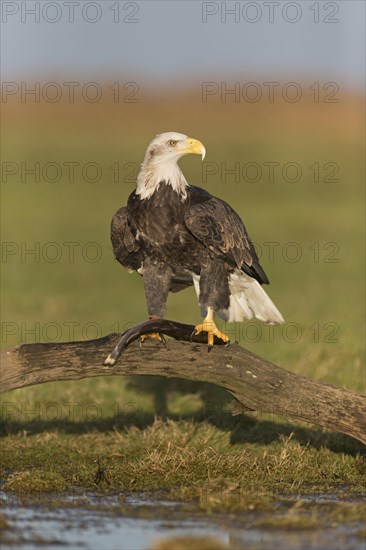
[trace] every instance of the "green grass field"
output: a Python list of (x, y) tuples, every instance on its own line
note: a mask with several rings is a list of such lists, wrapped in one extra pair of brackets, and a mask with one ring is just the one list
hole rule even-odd
[[(150, 139), (162, 130), (183, 131), (201, 140), (208, 150), (203, 169), (198, 157), (183, 158), (181, 164), (189, 182), (200, 185), (229, 202), (243, 218), (272, 284), (267, 290), (286, 319), (286, 325), (272, 329), (255, 322), (223, 328), (247, 348), (285, 368), (320, 381), (364, 392), (363, 144), (358, 99), (345, 98), (339, 105), (245, 107), (204, 105), (197, 100), (183, 97), (180, 103), (148, 100), (136, 106), (44, 106), (10, 105), (6, 114), (7, 129), (2, 158), (17, 172), (2, 183), (2, 348), (28, 342), (94, 338), (145, 319), (146, 311), (142, 280), (114, 262), (109, 237), (110, 218), (132, 190), (134, 174)], [(3, 395), (2, 469), (8, 489), (66, 490), (71, 487), (94, 487), (95, 459), (109, 465), (108, 475), (117, 490), (199, 487), (210, 479), (224, 478), (301, 490), (311, 487), (342, 484), (359, 489), (365, 469), (357, 455), (361, 447), (347, 438), (291, 423), (284, 418), (231, 419), (222, 393), (214, 398), (223, 404), (223, 413), (209, 418), (202, 415), (205, 397), (172, 389), (168, 401), (172, 421), (154, 423), (154, 396), (149, 386), (161, 391), (170, 387), (167, 382), (135, 381), (133, 385), (118, 377), (31, 387)], [(169, 298), (167, 318), (195, 324), (201, 318), (193, 289)], [(21, 163), (28, 167), (39, 161), (41, 173), (48, 162), (63, 167), (59, 181), (34, 181), (34, 176), (22, 173)], [(82, 168), (92, 162), (100, 166), (100, 181), (83, 181)], [(224, 172), (229, 169), (239, 164), (239, 181)], [(64, 163), (77, 162), (72, 182)], [(55, 178), (54, 166), (48, 167), (47, 180)], [(267, 163), (277, 163), (273, 179)], [(114, 180), (117, 161), (120, 169), (119, 182)], [(294, 173), (300, 166), (301, 176), (297, 182)], [(186, 461), (177, 460), (184, 448)], [(94, 179), (93, 166), (86, 179)], [(255, 181), (258, 167), (263, 174)], [(208, 176), (203, 184), (202, 169)], [(69, 403), (76, 404), (71, 415)]]

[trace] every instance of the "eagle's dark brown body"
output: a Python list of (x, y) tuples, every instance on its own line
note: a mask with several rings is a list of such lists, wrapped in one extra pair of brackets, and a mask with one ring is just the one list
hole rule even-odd
[(162, 182), (152, 196), (143, 200), (134, 192), (129, 196), (127, 207), (120, 208), (112, 219), (111, 230), (111, 238), (116, 259), (127, 269), (139, 272), (143, 276), (149, 315), (164, 316), (165, 305), (169, 291), (176, 292), (193, 285), (192, 274), (199, 277), (199, 301), (202, 308), (212, 307), (216, 311), (228, 310), (230, 303), (229, 275), (239, 269), (261, 284), (270, 283), (260, 264), (253, 245), (240, 218), (228, 204), (198, 187), (188, 186), (186, 199), (177, 193), (169, 184)]

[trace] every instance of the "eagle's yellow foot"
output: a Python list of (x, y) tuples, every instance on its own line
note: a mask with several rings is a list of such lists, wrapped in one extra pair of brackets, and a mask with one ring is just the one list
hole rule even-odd
[(141, 344), (144, 343), (145, 340), (149, 339), (153, 339), (157, 340), (164, 345), (165, 348), (166, 346), (166, 342), (163, 333), (147, 333), (149, 334), (141, 335), (139, 338), (139, 344), (141, 348)]
[(208, 313), (206, 317), (203, 322), (197, 325), (192, 333), (191, 337), (198, 334), (202, 332), (208, 332), (208, 353), (214, 345), (214, 338), (215, 336), (220, 339), (228, 345), (230, 342), (229, 337), (218, 329), (213, 319), (213, 312), (212, 308), (208, 308)]

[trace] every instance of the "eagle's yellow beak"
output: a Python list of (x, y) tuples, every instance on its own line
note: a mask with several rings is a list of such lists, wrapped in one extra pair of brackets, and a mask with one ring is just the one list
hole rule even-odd
[(204, 160), (206, 152), (205, 148), (201, 142), (200, 141), (193, 138), (188, 137), (186, 140), (186, 144), (185, 153), (188, 154), (200, 154), (202, 157), (202, 161)]

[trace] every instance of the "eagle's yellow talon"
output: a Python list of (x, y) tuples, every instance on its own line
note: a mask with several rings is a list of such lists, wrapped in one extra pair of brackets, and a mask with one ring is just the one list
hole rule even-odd
[(208, 350), (210, 351), (214, 344), (214, 338), (215, 336), (220, 339), (227, 344), (229, 343), (229, 337), (218, 329), (213, 319), (214, 312), (212, 308), (208, 308), (208, 312), (206, 317), (203, 322), (197, 325), (196, 326), (193, 334), (196, 335), (202, 332), (208, 332)]
[(144, 341), (151, 338), (154, 340), (159, 340), (159, 342), (162, 342), (163, 340), (162, 335), (157, 332), (149, 332), (148, 334), (144, 334), (141, 336), (140, 337), (142, 343), (146, 342)]
[(166, 340), (165, 339), (163, 333), (149, 333), (144, 335), (140, 335), (139, 340), (139, 345), (140, 349), (142, 349), (142, 345), (145, 340), (149, 339), (158, 340), (159, 343), (163, 344), (163, 348), (167, 348)]

